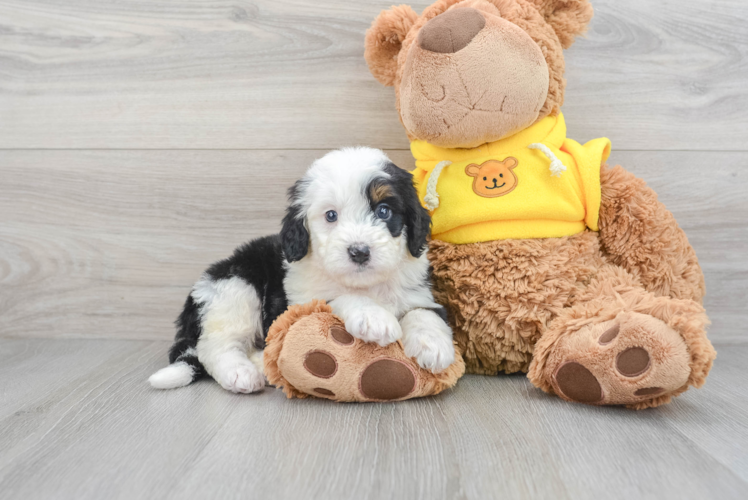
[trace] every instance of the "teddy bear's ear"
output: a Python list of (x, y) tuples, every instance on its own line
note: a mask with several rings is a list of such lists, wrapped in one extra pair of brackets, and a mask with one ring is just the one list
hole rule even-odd
[(393, 86), (397, 69), (397, 58), (405, 38), (418, 17), (411, 7), (407, 5), (399, 5), (383, 11), (379, 14), (366, 34), (365, 43), (365, 57), (370, 71), (378, 81), (386, 86)]
[(589, 23), (593, 16), (593, 8), (588, 0), (531, 0), (554, 30), (556, 33), (564, 49), (569, 48), (572, 44), (576, 36), (583, 34), (586, 30)]
[(476, 177), (479, 175), (480, 171), (480, 167), (476, 164), (471, 164), (467, 166), (465, 171), (468, 176), (472, 177)]

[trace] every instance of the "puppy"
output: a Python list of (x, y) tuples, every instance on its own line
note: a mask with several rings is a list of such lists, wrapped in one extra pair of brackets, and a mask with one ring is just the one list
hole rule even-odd
[(284, 218), (280, 234), (254, 240), (239, 247), (230, 258), (214, 263), (195, 284), (176, 323), (179, 330), (169, 354), (170, 365), (152, 375), (149, 380), (153, 387), (164, 389), (187, 385), (207, 373), (225, 389), (237, 393), (252, 393), (265, 387), (261, 358), (265, 337), (272, 322), (291, 304), (300, 304), (316, 299), (327, 300), (353, 337), (383, 346), (402, 339), (406, 354), (416, 359), (420, 366), (435, 372), (442, 371), (454, 361), (452, 332), (446, 321), (446, 311), (434, 301), (430, 287), (427, 239), (430, 229), (430, 216), (420, 205), (410, 174), (394, 165), (381, 150), (360, 147), (333, 151), (313, 163), (303, 178), (289, 190), (290, 205)]

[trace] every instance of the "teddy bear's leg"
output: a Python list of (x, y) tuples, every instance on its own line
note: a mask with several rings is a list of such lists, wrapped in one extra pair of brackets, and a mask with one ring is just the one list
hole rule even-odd
[(692, 385), (698, 387), (703, 384), (716, 354), (706, 336), (707, 317), (701, 305), (691, 299), (675, 299), (656, 295), (643, 289), (635, 276), (616, 266), (605, 265), (588, 288), (580, 293), (579, 301), (556, 318), (536, 346), (535, 355), (528, 374), (531, 382), (547, 392), (554, 393), (566, 400), (598, 405), (624, 405), (638, 409), (657, 406), (666, 403)]
[[(288, 397), (304, 398), (310, 396), (340, 401), (392, 401), (437, 394), (455, 384), (464, 371), (464, 364), (449, 339), (453, 362), (437, 373), (421, 368), (415, 360), (407, 356), (400, 341), (383, 346), (357, 339), (347, 331), (342, 320), (333, 314), (331, 306), (320, 301), (307, 304), (291, 306), (270, 328), (263, 360), (266, 375), (270, 383), (282, 388)], [(414, 315), (411, 320), (432, 321), (426, 316)], [(427, 311), (441, 321), (433, 312)], [(444, 335), (443, 331), (433, 335)]]
[(609, 261), (622, 267), (638, 277), (644, 288), (658, 296), (666, 296), (682, 299), (690, 299), (700, 303), (705, 293), (704, 278), (694, 251), (674, 217), (657, 198), (656, 193), (641, 180), (619, 166), (610, 169), (604, 165), (601, 169), (602, 198), (599, 217), (599, 232), (602, 249)]

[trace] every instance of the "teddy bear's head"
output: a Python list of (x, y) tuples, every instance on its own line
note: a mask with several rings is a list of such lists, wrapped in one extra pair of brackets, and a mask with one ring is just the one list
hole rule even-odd
[(419, 16), (407, 5), (394, 6), (380, 14), (367, 32), (365, 56), (371, 72), (384, 85), (395, 87), (396, 105), (409, 139), (420, 139), (442, 147), (473, 147), (507, 137), (558, 111), (562, 103), (565, 84), (563, 49), (570, 46), (576, 36), (584, 32), (592, 16), (592, 8), (587, 0), (438, 0)]

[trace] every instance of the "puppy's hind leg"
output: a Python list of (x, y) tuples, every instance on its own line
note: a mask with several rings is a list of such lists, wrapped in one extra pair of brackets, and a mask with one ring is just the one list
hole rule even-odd
[(224, 389), (237, 393), (250, 393), (257, 392), (263, 389), (265, 385), (265, 377), (258, 367), (248, 359), (246, 352), (240, 345), (227, 344), (219, 349), (207, 348), (204, 360), (202, 362), (208, 372)]
[(254, 342), (263, 335), (261, 301), (256, 289), (239, 277), (215, 280), (205, 276), (194, 286), (193, 297), (202, 304), (201, 313), (202, 332), (196, 348), (199, 361), (210, 375), (225, 389), (237, 393), (250, 393), (262, 390), (265, 384), (265, 378), (261, 370), (247, 357), (255, 353)]

